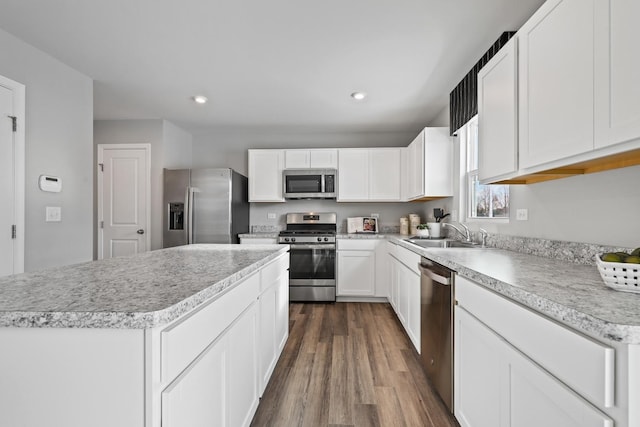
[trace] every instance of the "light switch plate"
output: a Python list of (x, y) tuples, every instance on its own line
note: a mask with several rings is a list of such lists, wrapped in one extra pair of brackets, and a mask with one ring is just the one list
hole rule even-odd
[(267, 219), (276, 219), (276, 214), (274, 213), (268, 213), (267, 215)]
[(61, 207), (53, 207), (47, 206), (46, 209), (46, 222), (60, 222), (61, 220)]
[(517, 209), (516, 214), (516, 219), (519, 220), (524, 221), (528, 220), (528, 209)]

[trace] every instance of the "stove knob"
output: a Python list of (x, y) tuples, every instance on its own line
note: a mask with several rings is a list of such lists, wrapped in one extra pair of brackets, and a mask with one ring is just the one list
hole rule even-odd
[(317, 239), (318, 242), (321, 242), (322, 240), (321, 236), (320, 238), (319, 236)]
[(291, 238), (291, 242), (295, 242), (296, 239), (293, 237)]
[(326, 236), (324, 239), (325, 242), (328, 242), (329, 240), (328, 236), (327, 238)]
[(285, 242), (289, 242), (291, 240), (287, 237), (285, 237), (284, 240)]

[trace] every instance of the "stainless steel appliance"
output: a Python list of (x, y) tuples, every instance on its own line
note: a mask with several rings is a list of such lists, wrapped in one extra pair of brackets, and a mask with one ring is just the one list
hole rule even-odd
[(453, 413), (453, 302), (454, 276), (453, 271), (426, 258), (422, 258), (420, 266), (421, 277), (421, 357), (426, 373), (432, 384), (449, 410)]
[(215, 169), (164, 169), (164, 185), (163, 248), (196, 243), (239, 243), (238, 234), (248, 233), (249, 227), (248, 179), (230, 168), (217, 168)]
[(289, 290), (290, 301), (336, 302), (336, 231), (337, 217), (336, 213), (290, 213), (286, 215), (287, 229), (280, 232), (279, 243), (290, 245)]
[(333, 169), (287, 169), (283, 171), (283, 182), (284, 188), (283, 190), (285, 199), (335, 199), (337, 194), (337, 170)]

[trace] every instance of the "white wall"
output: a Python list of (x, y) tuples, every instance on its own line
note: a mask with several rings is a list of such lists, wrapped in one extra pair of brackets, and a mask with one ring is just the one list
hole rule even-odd
[(181, 168), (190, 168), (192, 164), (193, 152), (192, 148), (193, 142), (193, 136), (188, 132), (180, 128), (167, 120), (163, 120), (163, 130), (164, 168), (176, 169)]
[[(192, 135), (167, 120), (154, 119), (144, 120), (95, 120), (94, 125), (94, 145), (105, 144), (151, 143), (151, 219), (150, 229), (151, 250), (162, 248), (163, 178), (163, 168), (187, 168), (191, 167), (192, 149)], [(97, 256), (97, 228), (95, 234), (94, 256)], [(97, 199), (95, 205), (95, 215), (97, 215)]]
[(198, 134), (194, 134), (193, 155), (193, 167), (230, 167), (245, 175), (247, 174), (247, 150), (262, 148), (328, 148), (407, 146), (420, 131), (420, 128), (404, 132), (380, 133), (364, 133), (354, 132), (332, 133), (297, 131), (286, 132), (269, 130), (231, 130)]
[[(26, 165), (25, 272), (92, 260), (92, 232), (93, 220), (92, 209), (93, 173), (92, 162), (93, 84), (91, 79), (0, 29), (0, 74), (6, 77), (26, 85)], [(56, 175), (62, 179), (63, 189), (61, 193), (46, 193), (38, 190), (38, 177), (42, 174)], [(62, 222), (45, 222), (45, 206), (58, 206), (62, 208)]]
[[(637, 214), (640, 203), (640, 166), (632, 167), (528, 185), (510, 185), (510, 218), (508, 223), (487, 220), (467, 223), (473, 231), (481, 227), (492, 233), (567, 241), (581, 242), (631, 248), (640, 247), (640, 224)], [(455, 185), (455, 197), (433, 202), (425, 202), (422, 207), (422, 215), (432, 215), (433, 208), (445, 208), (447, 212), (459, 209), (459, 180), (460, 168), (457, 161), (454, 167)], [(515, 220), (516, 210), (521, 208), (528, 209), (528, 221), (519, 221)], [(455, 158), (459, 159), (460, 147), (456, 137), (455, 144)], [(449, 125), (439, 121), (437, 125)]]

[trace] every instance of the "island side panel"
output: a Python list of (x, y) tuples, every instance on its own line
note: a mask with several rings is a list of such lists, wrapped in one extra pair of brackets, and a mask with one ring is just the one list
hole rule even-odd
[(0, 328), (0, 426), (42, 427), (109, 427), (116, 426), (145, 427), (145, 404), (144, 375), (145, 369), (144, 330), (136, 330), (81, 328), (75, 329), (51, 328)]

